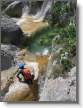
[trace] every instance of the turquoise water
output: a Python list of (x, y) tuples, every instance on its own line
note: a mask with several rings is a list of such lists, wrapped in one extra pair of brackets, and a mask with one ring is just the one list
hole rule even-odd
[(31, 38), (32, 37), (30, 42), (29, 47), (30, 52), (36, 53), (37, 52), (42, 52), (46, 49), (49, 49), (47, 50), (51, 51), (52, 43), (52, 41), (55, 36), (55, 29), (53, 29), (49, 27), (45, 27), (39, 30), (33, 34), (32, 34)]
[(51, 48), (50, 47), (40, 46), (35, 43), (34, 43), (29, 47), (29, 51), (33, 53), (39, 53), (50, 52)]

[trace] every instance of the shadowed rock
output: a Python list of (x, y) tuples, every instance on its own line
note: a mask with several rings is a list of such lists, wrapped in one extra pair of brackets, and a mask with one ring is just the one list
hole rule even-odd
[(12, 17), (21, 17), (22, 13), (22, 8), (24, 7), (24, 3), (20, 1), (14, 1), (14, 2), (9, 4), (7, 8), (4, 10), (6, 14)]
[(16, 24), (13, 20), (6, 15), (1, 15), (1, 42), (4, 43), (10, 43), (18, 45), (22, 40), (23, 38), (23, 33), (19, 26), (17, 25)]

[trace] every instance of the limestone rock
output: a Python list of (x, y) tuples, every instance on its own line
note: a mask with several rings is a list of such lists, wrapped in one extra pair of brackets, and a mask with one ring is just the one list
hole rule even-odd
[(40, 96), (40, 101), (49, 101), (64, 102), (76, 102), (76, 67), (74, 67), (69, 74), (69, 76), (65, 78), (59, 77), (55, 79), (49, 78), (51, 79), (46, 79), (45, 84), (43, 90), (43, 91)]

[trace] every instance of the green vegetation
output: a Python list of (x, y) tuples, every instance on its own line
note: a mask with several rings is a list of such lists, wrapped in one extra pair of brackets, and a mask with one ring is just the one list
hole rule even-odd
[(76, 9), (76, 4), (71, 2), (69, 3), (70, 2), (66, 2), (62, 1), (64, 2), (59, 1), (54, 4), (53, 5), (50, 11), (50, 14), (48, 18), (47, 16), (47, 19), (51, 26), (58, 26), (62, 27), (66, 26), (69, 22), (70, 21), (70, 17), (73, 16)]
[(48, 27), (43, 27), (45, 28), (40, 29), (34, 33), (33, 33), (31, 37), (32, 37), (30, 47), (31, 48), (35, 49), (36, 45), (38, 47), (39, 45), (39, 48), (44, 47), (51, 47), (53, 38), (58, 35), (60, 35), (61, 39), (58, 41), (56, 41), (56, 44), (62, 44), (64, 47), (65, 51), (69, 51), (68, 52), (72, 50), (72, 48), (75, 48), (76, 42), (76, 32), (75, 17), (75, 13), (76, 5), (74, 3), (70, 2), (71, 3), (67, 2), (58, 2), (53, 5), (51, 10), (50, 11), (50, 16), (49, 14), (46, 20), (48, 21), (49, 25)]
[(44, 47), (42, 48), (46, 47), (44, 48), (49, 47), (51, 47), (52, 43), (52, 39), (55, 37), (55, 33), (57, 35), (55, 31), (56, 31), (54, 27), (53, 29), (48, 26), (49, 27), (45, 27), (41, 29), (40, 29), (34, 33), (33, 33), (31, 37), (32, 37), (31, 42), (31, 48), (35, 48), (35, 46), (39, 46), (37, 47), (41, 48)]
[(32, 34), (32, 38), (30, 44), (31, 42), (31, 48), (34, 48), (35, 43), (37, 45), (35, 46), (46, 47), (51, 47), (52, 45), (52, 41), (55, 36), (60, 35), (60, 40), (57, 41), (56, 39), (55, 43), (58, 44), (62, 44), (64, 47), (66, 52), (67, 51), (73, 50), (71, 49), (75, 46), (76, 42), (76, 30), (75, 25), (68, 25), (62, 28), (60, 27), (53, 27), (55, 28), (49, 27), (43, 28), (40, 30)]

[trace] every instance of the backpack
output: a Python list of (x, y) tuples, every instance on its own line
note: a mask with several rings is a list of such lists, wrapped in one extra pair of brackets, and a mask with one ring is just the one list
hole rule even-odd
[(32, 78), (31, 73), (30, 75), (30, 70), (28, 68), (24, 68), (22, 71), (22, 73), (24, 77), (25, 80), (31, 80)]

